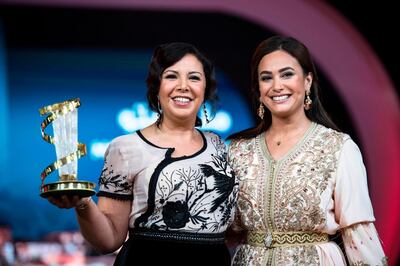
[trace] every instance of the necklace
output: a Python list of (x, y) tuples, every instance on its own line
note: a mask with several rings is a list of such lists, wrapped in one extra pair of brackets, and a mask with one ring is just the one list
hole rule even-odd
[[(286, 139), (285, 141), (288, 141), (299, 136), (304, 134), (307, 131), (308, 127), (303, 128), (300, 132), (299, 132), (293, 135), (294, 136), (286, 137)], [(282, 144), (282, 140), (272, 140), (272, 142), (276, 144), (278, 146), (280, 146)]]

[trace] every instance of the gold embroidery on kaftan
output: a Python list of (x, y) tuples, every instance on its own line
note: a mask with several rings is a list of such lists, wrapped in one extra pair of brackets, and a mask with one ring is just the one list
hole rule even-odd
[(320, 261), (317, 250), (314, 245), (306, 245), (304, 246), (299, 246), (287, 248), (280, 248), (276, 250), (275, 255), (275, 265), (300, 265), (315, 266), (320, 265)]
[(324, 209), (321, 208), (320, 203), (321, 194), (325, 191), (329, 180), (335, 171), (337, 160), (337, 154), (341, 146), (342, 140), (339, 135), (331, 132), (320, 133), (321, 128), (317, 128), (307, 142), (303, 145), (292, 155), (280, 164), (274, 188), (274, 220), (275, 230), (280, 232), (291, 231), (311, 231), (325, 226), (326, 219)]
[[(272, 230), (277, 232), (304, 231), (311, 231), (320, 232), (326, 224), (325, 206), (321, 206), (321, 194), (325, 192), (329, 184), (334, 183), (339, 153), (347, 135), (326, 128), (314, 123), (312, 127), (306, 134), (303, 140), (283, 159), (276, 161), (268, 154), (263, 134), (252, 139), (232, 141), (230, 149), (230, 162), (240, 182), (240, 190), (237, 208), (244, 229), (250, 231), (263, 231), (267, 233)], [(312, 244), (273, 248), (257, 247), (245, 244), (240, 246), (236, 253), (233, 265), (319, 265), (320, 261), (316, 246)]]

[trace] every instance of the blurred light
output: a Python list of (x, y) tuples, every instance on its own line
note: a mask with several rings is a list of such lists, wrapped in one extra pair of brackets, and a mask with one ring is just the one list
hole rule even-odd
[(93, 160), (102, 159), (103, 159), (104, 155), (105, 152), (108, 146), (110, 141), (108, 140), (93, 140), (90, 145), (90, 156)]
[(149, 109), (147, 106), (147, 103), (142, 102), (138, 102), (133, 104), (132, 109), (124, 108), (126, 109), (121, 110), (117, 116), (117, 121), (119, 126), (127, 133), (131, 133), (135, 131), (148, 126), (153, 123), (157, 120), (157, 114)]
[(227, 112), (222, 110), (217, 112), (214, 118), (207, 125), (204, 113), (201, 117), (203, 124), (204, 125), (200, 128), (203, 130), (210, 130), (215, 131), (219, 133), (223, 133), (227, 132), (231, 129), (232, 125), (232, 116)]

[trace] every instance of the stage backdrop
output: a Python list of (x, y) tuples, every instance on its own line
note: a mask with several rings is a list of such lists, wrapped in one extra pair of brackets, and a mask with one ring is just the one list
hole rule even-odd
[[(399, 254), (399, 244), (396, 234), (399, 225), (400, 215), (399, 186), (400, 167), (398, 163), (400, 151), (399, 125), (400, 121), (398, 99), (393, 85), (380, 61), (366, 41), (347, 20), (322, 1), (292, 1), (288, 0), (276, 1), (254, 0), (233, 2), (229, 0), (178, 1), (174, 0), (143, 0), (87, 1), (12, 0), (13, 3), (29, 3), (47, 5), (123, 9), (137, 9), (158, 11), (191, 12), (204, 12), (229, 14), (244, 19), (273, 32), (291, 35), (305, 42), (311, 50), (319, 68), (325, 73), (329, 81), (333, 85), (348, 109), (362, 147), (368, 170), (371, 197), (377, 219), (376, 225), (384, 244), (384, 248), (391, 260), (394, 264)], [(9, 197), (9, 191), (24, 190), (21, 184), (29, 176), (15, 180), (11, 173), (21, 169), (27, 158), (21, 155), (15, 160), (9, 160), (7, 174), (12, 180), (4, 181), (14, 189), (4, 189), (3, 195)], [(8, 151), (16, 148), (17, 143), (13, 137), (14, 130), (25, 130), (28, 123), (7, 129), (8, 135)], [(13, 94), (9, 92), (8, 120), (12, 120), (14, 109), (12, 105)], [(227, 45), (225, 46), (239, 45), (240, 42), (214, 42), (210, 39), (210, 46)], [(204, 17), (203, 23), (211, 32), (214, 26), (207, 17)], [(180, 27), (164, 29), (165, 37), (172, 31), (177, 31)], [(251, 41), (242, 37), (246, 31), (235, 36), (242, 41)], [(42, 220), (54, 213), (46, 213), (41, 216)], [(190, 25), (191, 20), (181, 20), (186, 25)], [(240, 57), (240, 54), (233, 53), (231, 57)], [(158, 26), (162, 28), (164, 24), (161, 20)], [(12, 72), (12, 62), (7, 64)], [(21, 220), (25, 220), (25, 214), (21, 214)], [(32, 149), (31, 144), (23, 149)], [(33, 91), (27, 97), (35, 96)], [(37, 163), (38, 154), (33, 162)], [(125, 112), (125, 117), (129, 116), (129, 112)], [(83, 168), (81, 176), (86, 174)], [(148, 34), (154, 32), (153, 27)], [(12, 85), (11, 77), (8, 83)], [(31, 88), (36, 89), (33, 83)], [(191, 29), (191, 33), (197, 33)], [(139, 25), (128, 25), (132, 27)]]

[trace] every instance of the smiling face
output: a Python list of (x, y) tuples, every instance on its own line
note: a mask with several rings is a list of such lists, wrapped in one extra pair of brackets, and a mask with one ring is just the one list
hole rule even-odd
[(306, 90), (309, 90), (312, 82), (312, 77), (310, 73), (305, 76), (301, 67), (297, 60), (292, 56), (286, 52), (281, 50), (277, 50), (264, 56), (261, 60), (258, 66), (258, 79), (260, 94), (260, 99), (263, 103), (270, 111), (273, 117), (287, 118), (287, 117), (299, 115), (305, 115), (304, 108), (304, 101)]
[(165, 119), (182, 122), (183, 121), (194, 122), (199, 109), (204, 100), (204, 96), (206, 85), (206, 80), (202, 63), (193, 54), (187, 54), (180, 60), (173, 65), (165, 69), (162, 74), (159, 92), (159, 99), (162, 111), (163, 111), (163, 119)]

